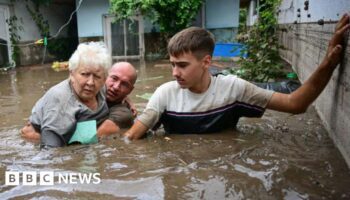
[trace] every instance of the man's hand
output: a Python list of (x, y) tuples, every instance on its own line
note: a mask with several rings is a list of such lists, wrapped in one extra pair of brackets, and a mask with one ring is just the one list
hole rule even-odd
[(330, 66), (335, 68), (337, 65), (341, 60), (342, 56), (342, 52), (345, 48), (345, 44), (346, 45), (344, 40), (346, 37), (345, 35), (347, 34), (350, 27), (350, 19), (349, 14), (344, 14), (340, 20), (338, 22), (335, 29), (335, 32), (329, 43), (326, 56), (324, 62), (329, 63)]
[(137, 120), (136, 121), (133, 125), (128, 131), (124, 133), (124, 137), (125, 137), (129, 140), (133, 140), (140, 139), (146, 133), (149, 128), (141, 122)]
[(344, 14), (342, 18), (339, 21), (336, 26), (335, 32), (330, 41), (328, 47), (326, 56), (318, 67), (304, 83), (304, 84), (291, 94), (284, 94), (276, 92), (273, 94), (266, 108), (279, 111), (292, 113), (297, 114), (305, 112), (308, 107), (319, 95), (323, 90), (329, 81), (335, 68), (341, 60), (342, 56), (342, 52), (345, 48), (344, 43), (345, 36), (347, 32), (350, 28), (349, 21), (350, 23), (350, 18), (348, 14)]
[(119, 126), (118, 126), (112, 121), (108, 119), (106, 119), (99, 127), (97, 130), (97, 135), (99, 138), (111, 135), (116, 133), (120, 130)]
[(136, 108), (134, 104), (132, 102), (128, 96), (126, 98), (125, 96), (124, 102), (126, 103), (128, 108), (130, 109), (132, 113), (134, 118), (136, 117), (138, 113)]

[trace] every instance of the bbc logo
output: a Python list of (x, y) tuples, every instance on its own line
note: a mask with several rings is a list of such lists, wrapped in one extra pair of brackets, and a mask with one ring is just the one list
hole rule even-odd
[(22, 173), (13, 171), (6, 171), (5, 174), (5, 185), (13, 186), (20, 185), (20, 181), (23, 185), (54, 185), (54, 172), (40, 172), (39, 175), (39, 183), (38, 180), (38, 173), (33, 171), (23, 172)]
[[(5, 185), (15, 186), (18, 185), (55, 185), (54, 181), (55, 177), (53, 171), (42, 171), (38, 173), (34, 171), (21, 172), (9, 171), (5, 171)], [(75, 172), (67, 173), (63, 173), (57, 172), (57, 184), (98, 184), (101, 182), (100, 173), (73, 173)]]

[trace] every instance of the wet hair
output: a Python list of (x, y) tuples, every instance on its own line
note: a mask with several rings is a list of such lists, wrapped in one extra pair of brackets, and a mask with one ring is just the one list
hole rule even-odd
[(107, 77), (108, 71), (111, 66), (111, 58), (105, 45), (101, 42), (89, 42), (87, 43), (83, 43), (79, 44), (77, 48), (70, 58), (69, 61), (69, 71), (73, 71), (78, 68), (79, 64), (82, 63), (87, 67), (90, 66), (97, 66), (103, 68), (105, 72), (106, 77)]
[(179, 32), (172, 37), (169, 42), (167, 47), (169, 55), (177, 57), (185, 53), (191, 53), (198, 59), (200, 59), (207, 55), (208, 55), (212, 56), (215, 45), (215, 41), (213, 35), (205, 29), (197, 27), (190, 27)]

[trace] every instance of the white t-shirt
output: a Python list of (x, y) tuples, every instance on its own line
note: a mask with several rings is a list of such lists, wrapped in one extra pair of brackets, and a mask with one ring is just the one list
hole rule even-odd
[(137, 119), (149, 128), (154, 127), (158, 122), (163, 124), (166, 132), (173, 133), (201, 133), (216, 132), (236, 125), (240, 117), (261, 117), (265, 110), (265, 108), (273, 93), (273, 91), (266, 90), (258, 87), (244, 80), (232, 75), (223, 76), (224, 75), (211, 76), (211, 82), (207, 91), (199, 94), (191, 92), (190, 90), (181, 88), (175, 80), (164, 84), (159, 87), (152, 96), (144, 111)]

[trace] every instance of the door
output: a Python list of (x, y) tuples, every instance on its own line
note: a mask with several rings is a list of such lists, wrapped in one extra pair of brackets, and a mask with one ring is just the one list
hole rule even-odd
[(131, 19), (123, 20), (119, 21), (115, 21), (113, 16), (109, 15), (105, 15), (103, 18), (104, 23), (104, 40), (112, 57), (113, 60), (139, 59), (144, 59), (144, 38), (143, 22), (142, 17), (134, 17)]
[(12, 63), (11, 55), (12, 55), (10, 39), (9, 32), (9, 27), (7, 23), (6, 22), (7, 19), (9, 19), (9, 10), (8, 6), (2, 5), (0, 5), (0, 66), (2, 66), (2, 67), (10, 63)]

